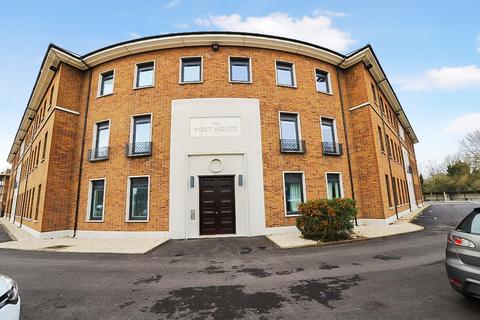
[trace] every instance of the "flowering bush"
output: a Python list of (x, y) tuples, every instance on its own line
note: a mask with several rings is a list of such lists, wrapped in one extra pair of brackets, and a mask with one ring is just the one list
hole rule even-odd
[(328, 241), (343, 240), (349, 238), (354, 226), (353, 221), (355, 218), (357, 211), (355, 200), (346, 198), (339, 199), (321, 199), (308, 201), (299, 206), (300, 215), (296, 219), (296, 225), (305, 239)]

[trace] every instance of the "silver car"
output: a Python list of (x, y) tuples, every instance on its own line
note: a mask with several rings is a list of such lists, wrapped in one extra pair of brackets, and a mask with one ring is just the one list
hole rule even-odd
[(463, 219), (457, 227), (448, 234), (446, 253), (446, 269), (452, 288), (466, 296), (480, 298), (480, 208), (476, 208)]

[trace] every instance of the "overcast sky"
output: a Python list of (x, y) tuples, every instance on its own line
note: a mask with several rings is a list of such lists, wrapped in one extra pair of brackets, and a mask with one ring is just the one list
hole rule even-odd
[(458, 148), (458, 141), (467, 133), (480, 128), (480, 1), (394, 1), (338, 1), (277, 1), (273, 0), (211, 1), (162, 0), (152, 1), (83, 1), (5, 1), (0, 11), (0, 38), (2, 42), (0, 53), (0, 169), (7, 166), (6, 159), (31, 91), (47, 46), (51, 42), (77, 53), (82, 54), (113, 43), (139, 37), (164, 33), (209, 30), (248, 31), (279, 35), (304, 40), (346, 53), (368, 43), (372, 44), (420, 140), (416, 147), (417, 157), (421, 164), (431, 159), (440, 160), (446, 154), (455, 152)]

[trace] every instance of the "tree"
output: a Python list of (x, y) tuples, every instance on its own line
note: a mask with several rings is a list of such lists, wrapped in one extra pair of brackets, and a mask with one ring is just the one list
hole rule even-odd
[(470, 165), (462, 161), (456, 161), (455, 163), (447, 165), (447, 174), (451, 177), (458, 177), (468, 175), (470, 174)]
[(477, 130), (467, 135), (464, 139), (460, 141), (462, 151), (464, 151), (467, 162), (472, 166), (472, 169), (476, 170), (480, 168), (480, 130)]

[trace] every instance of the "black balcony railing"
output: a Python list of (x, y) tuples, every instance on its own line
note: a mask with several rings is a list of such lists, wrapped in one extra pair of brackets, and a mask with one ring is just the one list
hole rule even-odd
[(142, 156), (146, 156), (151, 155), (152, 151), (152, 143), (150, 142), (138, 142), (136, 143), (130, 143), (125, 145), (125, 152), (127, 157)]
[(286, 153), (305, 153), (306, 149), (305, 146), (305, 142), (304, 140), (290, 139), (280, 139), (280, 151)]
[(335, 143), (329, 142), (324, 142), (322, 143), (323, 153), (325, 155), (342, 155), (343, 153), (343, 149), (342, 144)]
[(99, 147), (92, 149), (88, 150), (88, 160), (91, 161), (96, 161), (107, 160), (109, 157), (109, 147)]

